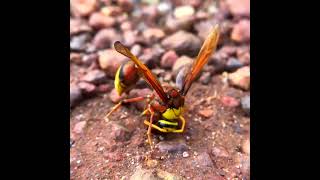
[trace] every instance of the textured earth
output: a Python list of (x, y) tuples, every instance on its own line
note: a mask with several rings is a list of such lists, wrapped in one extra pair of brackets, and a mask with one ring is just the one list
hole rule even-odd
[[(70, 0), (71, 7), (70, 26), (70, 178), (75, 180), (90, 179), (145, 179), (250, 179), (250, 12), (249, 1), (243, 0), (199, 1), (195, 0), (167, 1), (147, 0), (143, 1), (123, 0), (108, 1), (86, 0)], [(163, 134), (154, 132), (152, 137), (155, 148), (152, 152), (147, 141), (147, 128), (143, 123), (146, 117), (140, 116), (143, 103), (134, 103), (126, 105), (116, 111), (107, 120), (105, 116), (115, 103), (124, 98), (147, 94), (151, 92), (143, 81), (139, 82), (136, 87), (128, 95), (118, 96), (115, 92), (113, 82), (115, 72), (120, 64), (128, 60), (114, 50), (112, 46), (113, 42), (119, 40), (125, 44), (149, 67), (162, 83), (174, 84), (177, 73), (183, 66), (193, 61), (210, 29), (217, 23), (221, 25), (221, 37), (216, 53), (212, 55), (199, 78), (195, 81), (186, 97), (184, 116), (187, 122), (185, 132), (180, 134)]]

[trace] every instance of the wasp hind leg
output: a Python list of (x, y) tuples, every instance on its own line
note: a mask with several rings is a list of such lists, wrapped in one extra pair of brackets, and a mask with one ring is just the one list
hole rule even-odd
[(183, 116), (179, 116), (180, 121), (181, 119), (182, 124), (181, 128), (177, 130), (176, 129), (162, 128), (154, 124), (153, 124), (146, 120), (144, 122), (145, 125), (150, 126), (155, 129), (161, 132), (168, 133), (182, 133), (184, 131), (185, 127), (185, 118), (184, 120)]
[(152, 128), (156, 129), (161, 132), (162, 132), (166, 133), (171, 132), (166, 129), (160, 127), (154, 124), (150, 124), (150, 122), (149, 123), (146, 119), (144, 122), (145, 125), (150, 126), (151, 125)]
[(150, 104), (148, 109), (151, 115), (148, 123), (148, 129), (147, 133), (148, 139), (149, 145), (150, 143), (151, 150), (153, 150), (151, 136), (151, 131), (152, 123), (155, 111), (154, 113), (154, 111), (150, 106)]
[(185, 118), (184, 120), (183, 116), (179, 116), (180, 121), (181, 119), (182, 124), (181, 129), (175, 130), (172, 132), (177, 133), (182, 133), (184, 131), (185, 127)]

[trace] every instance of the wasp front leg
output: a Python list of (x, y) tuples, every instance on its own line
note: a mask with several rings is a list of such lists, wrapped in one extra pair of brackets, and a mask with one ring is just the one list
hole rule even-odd
[(155, 112), (154, 111), (150, 104), (148, 104), (148, 109), (151, 115), (150, 116), (148, 129), (147, 133), (148, 139), (149, 145), (150, 143), (151, 150), (153, 150), (151, 136), (151, 132), (152, 124)]
[(155, 96), (152, 92), (152, 94), (147, 96), (147, 98), (144, 110), (141, 114), (141, 116), (146, 115), (150, 113), (149, 106), (151, 102), (155, 97)]

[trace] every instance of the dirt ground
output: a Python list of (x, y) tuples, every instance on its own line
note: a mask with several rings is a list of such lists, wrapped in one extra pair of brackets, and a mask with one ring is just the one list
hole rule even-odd
[[(177, 175), (187, 179), (226, 179), (230, 178), (249, 179), (248, 169), (249, 163), (248, 155), (242, 149), (243, 143), (249, 138), (250, 126), (250, 119), (244, 114), (240, 108), (235, 108), (225, 107), (215, 96), (213, 89), (217, 91), (217, 95), (232, 94), (238, 97), (244, 96), (244, 92), (231, 88), (223, 89), (222, 83), (206, 86), (195, 83), (187, 97), (186, 104), (189, 108), (185, 115), (187, 122), (186, 131), (182, 134), (172, 134), (164, 135), (161, 141), (158, 135), (154, 135), (152, 140), (156, 143), (169, 141), (179, 143), (181, 139), (187, 146), (185, 152), (189, 153), (189, 157), (183, 157), (182, 152), (166, 153), (162, 153), (157, 149), (151, 153), (151, 158), (158, 162), (156, 166), (150, 169), (160, 169)], [(150, 147), (146, 141), (146, 127), (143, 123), (138, 111), (133, 108), (124, 108), (114, 113), (109, 122), (104, 121), (104, 117), (113, 104), (105, 95), (84, 102), (72, 111), (70, 123), (72, 129), (77, 122), (85, 120), (88, 124), (85, 129), (81, 134), (74, 138), (75, 143), (71, 149), (71, 179), (120, 179), (124, 177), (129, 178), (135, 171), (139, 165), (148, 168), (145, 158), (150, 154)], [(127, 124), (133, 125), (133, 129), (128, 140), (109, 142), (113, 135), (110, 130), (110, 124), (117, 123), (124, 125)], [(199, 110), (212, 109), (214, 115), (209, 118), (204, 118), (199, 115)], [(197, 159), (203, 153), (208, 154), (210, 159), (205, 160)]]
[[(127, 10), (134, 1), (101, 1), (99, 7), (91, 8), (92, 0), (82, 4), (75, 0), (71, 0), (71, 14), (70, 21), (81, 19), (81, 23), (70, 25), (70, 44), (71, 48), (70, 57), (70, 111), (70, 179), (76, 180), (95, 179), (135, 180), (142, 179), (245, 179), (250, 180), (250, 42), (246, 36), (246, 28), (242, 28), (250, 16), (241, 14), (246, 11), (241, 3), (237, 5), (236, 1), (221, 1), (222, 5), (217, 6), (216, 20), (210, 21), (211, 16), (207, 15), (200, 21), (193, 19), (191, 29), (187, 29), (183, 26), (173, 30), (153, 31), (153, 41), (148, 43), (148, 35), (137, 33), (137, 38), (131, 42), (121, 39), (137, 29), (134, 23), (128, 27), (127, 22), (133, 22), (138, 15), (133, 16), (135, 10)], [(208, 22), (214, 23), (228, 22), (222, 35), (219, 46), (200, 77), (192, 86), (186, 97), (184, 117), (187, 122), (185, 132), (180, 134), (163, 134), (154, 132), (152, 137), (155, 148), (152, 152), (147, 141), (147, 128), (143, 123), (146, 117), (141, 117), (141, 104), (134, 103), (124, 106), (115, 112), (106, 120), (105, 116), (120, 98), (115, 95), (113, 84), (114, 72), (123, 61), (113, 54), (112, 45), (102, 46), (100, 42), (112, 44), (115, 39), (104, 37), (99, 41), (98, 33), (108, 28), (121, 31), (118, 37), (132, 48), (136, 45), (138, 54), (157, 76), (161, 82), (174, 83), (177, 63), (185, 54), (193, 60), (195, 55), (189, 54), (187, 49), (176, 48), (172, 46), (176, 55), (167, 61), (163, 60), (165, 55), (168, 50), (163, 40), (181, 29), (200, 37), (201, 33), (196, 27), (202, 22)], [(116, 22), (100, 20), (92, 15), (105, 7), (120, 7), (120, 15), (113, 11), (108, 10), (116, 14), (109, 15)], [(209, 12), (206, 6), (214, 1), (190, 1), (196, 12), (190, 16), (197, 16), (199, 11)], [(164, 15), (154, 15), (146, 9), (151, 6), (159, 6), (160, 1), (154, 4), (143, 7), (142, 12), (146, 11), (151, 16), (168, 17)], [(106, 57), (112, 57), (110, 61), (119, 63), (103, 64), (105, 58), (101, 51), (109, 50)], [(159, 23), (155, 26), (146, 22), (146, 29), (154, 28), (165, 29)], [(138, 93), (149, 92), (143, 84), (134, 91)], [(182, 6), (173, 1), (163, 1), (173, 5), (171, 12), (177, 7)], [(88, 40), (78, 42), (80, 37), (89, 32)], [(129, 15), (124, 21), (119, 19), (121, 13), (125, 12)], [(167, 68), (167, 62), (174, 59), (171, 66)], [(155, 53), (160, 46), (165, 50)], [(177, 17), (190, 13), (188, 10)], [(200, 38), (201, 45), (204, 38)], [(200, 47), (193, 42), (193, 46)], [(153, 58), (146, 58), (146, 54)], [(223, 6), (229, 7), (224, 10)], [(178, 63), (187, 61), (183, 60)]]

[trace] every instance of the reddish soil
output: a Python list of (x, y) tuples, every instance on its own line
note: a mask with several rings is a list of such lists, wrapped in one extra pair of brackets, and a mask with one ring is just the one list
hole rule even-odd
[[(194, 0), (166, 0), (158, 2), (154, 0), (115, 0), (111, 1), (85, 0), (70, 0), (70, 107), (70, 179), (75, 180), (108, 180), (112, 179), (116, 180), (193, 179), (250, 179), (250, 104), (250, 0), (208, 0), (204, 1)], [(104, 119), (106, 115), (115, 104), (111, 101), (117, 99), (114, 90), (113, 79), (116, 71), (120, 64), (129, 60), (113, 50), (113, 42), (120, 41), (131, 49), (139, 59), (149, 66), (156, 75), (161, 83), (167, 82), (174, 84), (174, 79), (180, 68), (194, 60), (206, 36), (215, 24), (219, 24), (221, 28), (221, 34), (216, 53), (211, 56), (199, 79), (195, 81), (186, 97), (184, 117), (187, 121), (185, 132), (180, 134), (169, 134), (153, 133), (154, 150), (152, 152), (147, 141), (147, 128), (143, 122), (146, 117), (140, 116), (141, 111), (137, 107), (142, 106), (133, 103), (122, 107), (112, 114), (108, 119)], [(144, 88), (143, 84), (139, 83), (138, 89)], [(163, 150), (168, 148), (170, 152)]]
[[(157, 166), (151, 168), (161, 169), (168, 172), (173, 173), (187, 179), (220, 179), (239, 178), (237, 179), (249, 178), (249, 170), (245, 167), (249, 160), (248, 155), (241, 150), (242, 143), (249, 138), (250, 126), (250, 119), (244, 113), (240, 107), (226, 107), (220, 102), (219, 97), (226, 95), (241, 98), (247, 93), (224, 85), (221, 81), (221, 76), (217, 76), (210, 85), (204, 86), (199, 83), (195, 83), (187, 96), (186, 102), (187, 110), (184, 116), (187, 121), (186, 131), (182, 134), (165, 134), (163, 141), (172, 141), (177, 142), (183, 138), (187, 144), (189, 157), (183, 158), (181, 152), (173, 153), (162, 153), (157, 149), (150, 153), (150, 146), (147, 144), (146, 127), (143, 123), (144, 118), (140, 117), (139, 112), (131, 105), (120, 109), (111, 116), (109, 123), (104, 120), (105, 115), (114, 104), (110, 101), (106, 94), (83, 102), (72, 111), (70, 123), (71, 132), (77, 122), (82, 121), (86, 121), (87, 125), (81, 134), (73, 134), (75, 142), (73, 146), (70, 150), (71, 156), (71, 179), (120, 179), (125, 176), (127, 180), (139, 164), (148, 169), (145, 158), (154, 159), (158, 162)], [(120, 141), (113, 141), (110, 126), (111, 123), (117, 123), (133, 127), (132, 131), (128, 140)], [(208, 153), (213, 164), (212, 167), (204, 167), (197, 165), (197, 156), (204, 152)], [(204, 118), (199, 115), (199, 111), (205, 109), (212, 109), (214, 113), (210, 118)], [(153, 140), (156, 145), (160, 141), (159, 135), (153, 135)], [(215, 98), (215, 90), (218, 97)]]

